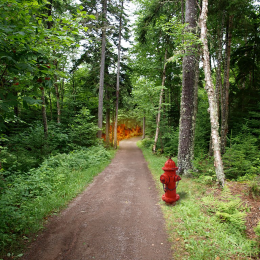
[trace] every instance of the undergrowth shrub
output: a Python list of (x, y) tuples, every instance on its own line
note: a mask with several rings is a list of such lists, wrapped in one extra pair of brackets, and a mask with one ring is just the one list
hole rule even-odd
[(222, 191), (222, 195), (220, 200), (216, 200), (213, 196), (209, 196), (205, 197), (202, 199), (205, 205), (210, 213), (215, 213), (216, 218), (221, 222), (228, 223), (230, 228), (231, 232), (238, 232), (236, 231), (244, 232), (246, 228), (245, 223), (246, 213), (248, 210), (247, 206), (243, 204), (243, 203), (239, 197), (235, 197), (233, 196), (228, 188), (226, 188)]
[(257, 240), (259, 247), (260, 245), (260, 223), (259, 221), (257, 225), (254, 229), (254, 231), (257, 236)]
[(108, 162), (111, 157), (110, 153), (100, 146), (83, 149), (66, 154), (58, 154), (45, 160), (39, 168), (29, 170), (26, 174), (12, 175), (5, 178), (0, 174), (0, 184), (3, 190), (0, 197), (0, 248), (2, 249), (13, 242), (18, 236), (27, 234), (35, 227), (39, 227), (39, 222), (56, 207), (58, 207), (59, 200), (63, 198), (72, 196), (78, 188), (78, 186), (83, 186), (93, 178), (93, 173), (89, 169), (97, 168), (105, 162)]
[(154, 143), (154, 140), (153, 140), (149, 138), (146, 138), (141, 141), (141, 142), (144, 147), (152, 150), (152, 147)]
[(90, 111), (83, 107), (79, 113), (70, 124), (70, 128), (69, 135), (73, 149), (77, 149), (80, 146), (84, 146), (88, 147), (97, 144), (97, 140), (96, 135), (98, 128), (92, 121), (93, 121), (94, 116), (90, 115)]
[(257, 142), (257, 138), (250, 134), (246, 126), (244, 126), (243, 131), (237, 136), (230, 139), (230, 143), (231, 143), (230, 147), (226, 147), (226, 152), (223, 156), (224, 169), (227, 179), (236, 179), (247, 174), (252, 175), (256, 174), (260, 174), (260, 152), (258, 148)]
[(258, 198), (260, 195), (260, 176), (254, 175), (256, 176), (252, 179), (247, 181), (249, 190), (249, 195), (250, 195), (254, 198)]
[(18, 171), (25, 172), (32, 168), (38, 167), (45, 157), (59, 153), (69, 152), (68, 142), (69, 142), (68, 134), (61, 124), (53, 123), (49, 123), (48, 128), (48, 139), (44, 138), (44, 132), (43, 127), (41, 122), (36, 122), (23, 131), (19, 133), (5, 138), (1, 143), (4, 148), (0, 154), (0, 159), (2, 162), (2, 167), (6, 170), (10, 172), (16, 172)]
[(171, 130), (168, 132), (164, 133), (164, 136), (163, 134), (162, 138), (164, 145), (164, 153), (166, 156), (169, 155), (173, 156), (177, 156), (178, 152), (178, 146), (179, 134), (179, 130), (177, 129), (175, 130)]

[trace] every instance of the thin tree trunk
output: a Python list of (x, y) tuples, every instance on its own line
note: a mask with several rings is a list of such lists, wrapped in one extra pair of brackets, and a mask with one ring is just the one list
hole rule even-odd
[(49, 95), (50, 109), (50, 119), (52, 122), (53, 118), (53, 114), (52, 103), (51, 92), (49, 89)]
[(229, 96), (229, 87), (230, 83), (229, 82), (230, 68), (230, 64), (231, 46), (232, 34), (233, 16), (230, 16), (228, 20), (228, 26), (226, 36), (226, 52), (225, 71), (224, 82), (222, 99), (222, 103), (221, 126), (221, 151), (223, 155), (225, 152), (226, 142), (228, 130), (228, 126)]
[[(178, 160), (179, 174), (190, 175), (193, 168), (192, 161), (194, 158), (194, 138), (196, 117), (197, 95), (197, 72), (198, 74), (197, 65), (198, 63), (196, 55), (197, 53), (197, 46), (193, 45), (188, 51), (192, 54), (187, 54), (183, 59), (183, 73), (182, 90), (181, 101), (180, 118), (179, 137), (178, 156)], [(191, 33), (196, 33), (197, 11), (197, 4), (196, 0), (186, 0), (185, 13), (185, 21), (188, 25), (186, 30)]]
[(217, 178), (220, 184), (224, 187), (225, 176), (224, 173), (222, 160), (221, 156), (220, 145), (220, 139), (218, 129), (219, 131), (218, 113), (216, 97), (212, 79), (211, 75), (210, 64), (207, 36), (207, 26), (206, 26), (208, 6), (208, 0), (203, 0), (202, 7), (202, 11), (200, 17), (201, 36), (201, 40), (203, 45), (203, 66), (205, 74), (205, 80), (206, 84), (205, 88), (207, 92), (209, 104), (210, 117), (211, 125), (211, 134), (214, 153), (214, 160), (215, 160), (214, 164)]
[(119, 25), (119, 31), (118, 48), (118, 54), (117, 71), (117, 75), (116, 92), (116, 102), (115, 115), (115, 119), (114, 136), (114, 149), (117, 149), (117, 134), (118, 116), (119, 99), (120, 81), (120, 70), (121, 52), (121, 44), (122, 18), (123, 7), (124, 1), (122, 1), (121, 4), (121, 9)]
[[(222, 14), (222, 20), (221, 27), (222, 28), (218, 29), (218, 51), (217, 49), (218, 56), (217, 60), (216, 79), (216, 86), (215, 91), (216, 95), (217, 109), (218, 118), (220, 118), (220, 97), (222, 97), (222, 77), (221, 73), (222, 61), (222, 45), (223, 39), (222, 41), (223, 36), (224, 18), (224, 14)], [(211, 156), (213, 156), (212, 137), (211, 139), (210, 137), (209, 154)]]
[(45, 91), (43, 87), (41, 87), (42, 97), (41, 95), (42, 103), (42, 115), (43, 121), (44, 131), (44, 135), (46, 139), (48, 136), (48, 125), (46, 111), (45, 95)]
[(61, 116), (60, 101), (59, 91), (58, 88), (57, 83), (54, 84), (56, 94), (56, 98), (57, 112), (57, 123), (60, 124), (61, 122)]
[[(54, 79), (54, 86), (56, 95), (56, 99), (57, 113), (57, 123), (60, 124), (61, 122), (61, 114), (60, 103), (60, 99), (59, 90), (57, 82), (57, 77), (55, 74)], [(58, 62), (56, 61), (55, 60), (54, 64), (56, 68), (57, 70), (58, 68)]]
[(143, 132), (142, 139), (145, 139), (145, 119), (146, 119), (144, 115), (143, 120)]
[(100, 75), (99, 93), (99, 97), (98, 116), (98, 128), (99, 126), (98, 134), (98, 138), (101, 138), (102, 136), (103, 115), (103, 102), (104, 82), (104, 76), (105, 66), (106, 46), (106, 24), (107, 4), (107, 0), (103, 0), (102, 7), (103, 22), (102, 33), (102, 45), (101, 56)]
[(156, 148), (156, 146), (158, 139), (159, 134), (160, 120), (162, 106), (162, 102), (163, 98), (164, 89), (166, 74), (167, 55), (167, 49), (165, 50), (164, 65), (162, 79), (162, 88), (160, 94), (159, 103), (157, 119), (156, 121), (157, 121), (156, 131), (155, 135), (154, 144), (152, 150), (155, 154)]
[(109, 147), (110, 145), (110, 108), (107, 108), (106, 111), (106, 146)]
[(65, 80), (64, 77), (60, 86), (61, 100), (60, 98), (61, 102), (61, 109), (63, 109), (63, 104), (64, 94), (64, 90)]

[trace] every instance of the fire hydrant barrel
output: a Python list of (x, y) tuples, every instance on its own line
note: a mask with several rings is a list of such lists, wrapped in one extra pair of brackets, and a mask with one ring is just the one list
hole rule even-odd
[(176, 187), (177, 189), (176, 182), (177, 182), (181, 180), (181, 177), (176, 174), (176, 170), (177, 172), (178, 168), (175, 163), (172, 159), (168, 159), (165, 164), (163, 168), (164, 172), (160, 177), (160, 180), (163, 185), (165, 193), (162, 197), (162, 201), (163, 200), (167, 203), (171, 204), (179, 200), (180, 196), (176, 193)]

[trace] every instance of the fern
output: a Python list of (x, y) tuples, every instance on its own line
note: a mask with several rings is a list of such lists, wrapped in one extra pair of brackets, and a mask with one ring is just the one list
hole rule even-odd
[(210, 196), (204, 198), (203, 201), (205, 205), (209, 207), (209, 211), (215, 213), (215, 215), (219, 220), (219, 221), (227, 223), (234, 227), (236, 229), (240, 231), (244, 231), (245, 229), (245, 221), (246, 216), (247, 206), (244, 206), (243, 203), (239, 197), (234, 197), (231, 192), (228, 188), (225, 188), (222, 193), (222, 200), (217, 200), (210, 195)]

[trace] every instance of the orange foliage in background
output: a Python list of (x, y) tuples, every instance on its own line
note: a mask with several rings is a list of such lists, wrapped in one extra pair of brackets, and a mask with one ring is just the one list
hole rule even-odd
[[(118, 142), (124, 139), (127, 139), (135, 136), (139, 136), (142, 135), (142, 128), (139, 126), (138, 125), (134, 128), (127, 128), (125, 124), (122, 124), (117, 127), (117, 140)], [(113, 140), (112, 141), (113, 135), (112, 126), (110, 126), (109, 137), (111, 144)], [(102, 138), (103, 138), (105, 142), (106, 139), (106, 135), (104, 134), (102, 134)]]

